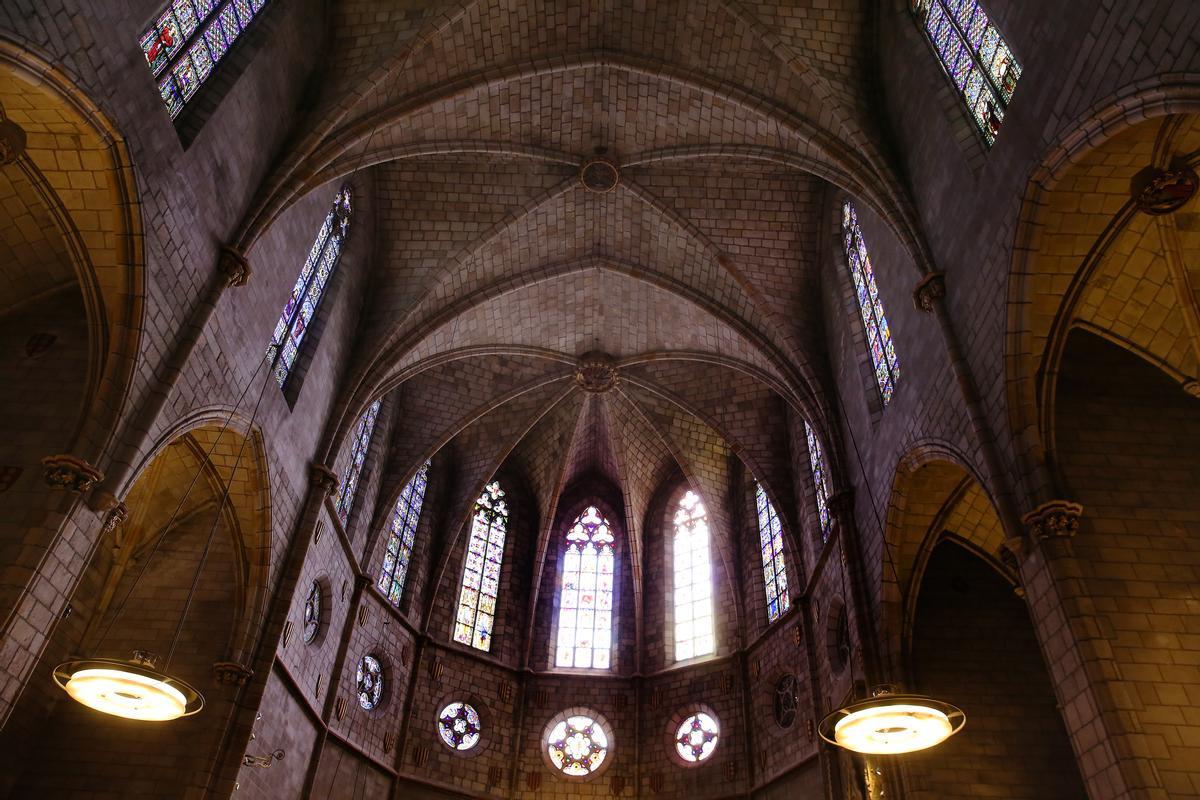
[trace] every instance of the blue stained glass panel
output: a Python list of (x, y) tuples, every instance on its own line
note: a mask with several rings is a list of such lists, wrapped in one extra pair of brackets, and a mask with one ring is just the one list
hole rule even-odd
[(504, 529), (507, 523), (508, 510), (500, 484), (494, 481), (486, 486), (475, 506), (465, 560), (459, 609), (453, 634), (455, 641), (486, 651), (490, 650), (493, 620), (497, 604), (499, 580), (504, 548)]
[(847, 260), (855, 287), (868, 346), (882, 399), (885, 406), (890, 400), (899, 374), (899, 366), (869, 256), (855, 210), (850, 202), (846, 201), (843, 207), (843, 238), (846, 248)]
[(401, 491), (393, 511), (385, 557), (379, 580), (380, 588), (394, 605), (399, 606), (410, 562), (425, 494), (430, 463), (426, 461)]
[(831, 525), (831, 518), (828, 507), (828, 497), (829, 493), (824, 458), (820, 443), (809, 423), (805, 421), (806, 440), (809, 453), (811, 470), (821, 532), (823, 541), (828, 538)]
[(375, 400), (367, 409), (359, 419), (354, 430), (349, 461), (341, 477), (341, 483), (335, 507), (339, 518), (343, 525), (347, 523), (356, 493), (357, 487), (381, 404), (381, 400)]
[(786, 565), (783, 547), (782, 527), (780, 519), (761, 484), (755, 480), (756, 507), (759, 511), (758, 515), (765, 588), (769, 623), (774, 621), (790, 607), (790, 601), (786, 589)]

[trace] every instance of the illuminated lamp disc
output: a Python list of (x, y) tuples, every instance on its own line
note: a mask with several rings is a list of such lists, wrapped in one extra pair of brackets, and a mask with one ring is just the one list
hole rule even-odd
[(142, 721), (167, 721), (198, 712), (203, 705), (203, 698), (193, 689), (185, 683), (158, 673), (141, 665), (117, 661), (97, 659), (63, 664), (55, 670), (54, 680), (77, 702), (106, 714)]
[(965, 723), (965, 716), (962, 711), (951, 705), (916, 695), (882, 695), (873, 699), (851, 705), (833, 713), (822, 722), (821, 734), (826, 740), (852, 751), (868, 754), (903, 754), (934, 747), (959, 731)]

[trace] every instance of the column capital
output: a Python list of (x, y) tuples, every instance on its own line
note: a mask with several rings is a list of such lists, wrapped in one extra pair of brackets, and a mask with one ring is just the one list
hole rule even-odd
[(1022, 521), (1034, 543), (1051, 538), (1071, 538), (1077, 533), (1084, 508), (1080, 504), (1065, 500), (1051, 500), (1040, 505), (1022, 517)]
[(253, 670), (237, 662), (227, 661), (220, 661), (213, 664), (214, 676), (218, 684), (232, 686), (244, 686), (253, 674)]
[(332, 469), (324, 464), (313, 461), (310, 465), (309, 478), (311, 487), (322, 490), (326, 494), (330, 494), (337, 490), (339, 482), (338, 476)]
[(52, 487), (82, 493), (87, 492), (104, 480), (104, 474), (84, 460), (67, 454), (55, 454), (42, 459), (44, 481)]
[(913, 291), (914, 306), (919, 310), (926, 312), (932, 312), (937, 301), (945, 297), (946, 290), (944, 272), (930, 272), (919, 281)]
[(239, 250), (230, 246), (221, 246), (218, 261), (218, 269), (225, 278), (225, 284), (227, 288), (240, 287), (246, 285), (252, 275), (252, 270), (244, 254)]
[(846, 488), (835, 491), (826, 498), (826, 504), (830, 512), (836, 516), (842, 516), (849, 515), (853, 512), (854, 504), (854, 494), (853, 489)]

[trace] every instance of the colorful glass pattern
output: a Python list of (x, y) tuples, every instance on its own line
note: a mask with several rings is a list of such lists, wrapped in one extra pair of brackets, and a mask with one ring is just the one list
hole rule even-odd
[(828, 486), (824, 458), (820, 443), (809, 423), (805, 421), (805, 431), (816, 500), (818, 515), (821, 531), (822, 541), (827, 540), (831, 525), (831, 517), (828, 506)]
[(365, 710), (376, 709), (382, 700), (384, 689), (384, 680), (382, 666), (379, 660), (371, 655), (366, 655), (361, 659), (356, 672), (356, 690), (360, 706)]
[(681, 500), (674, 516), (673, 559), (674, 628), (675, 658), (678, 661), (711, 654), (715, 649), (710, 546), (710, 536), (705, 506), (698, 495), (689, 490)]
[(589, 506), (572, 524), (566, 533), (559, 604), (559, 618), (555, 666), (564, 667), (606, 669), (610, 667), (612, 640), (612, 620), (614, 600), (614, 538), (609, 523), (595, 506)]
[(399, 606), (408, 569), (427, 485), (430, 462), (426, 461), (400, 493), (393, 513), (387, 546), (378, 583), (379, 590), (385, 594), (393, 605)]
[(843, 205), (842, 233), (847, 259), (853, 279), (861, 315), (867, 335), (868, 350), (871, 356), (877, 381), (884, 406), (891, 400), (899, 374), (898, 360), (877, 286), (873, 269), (855, 210), (848, 200)]
[(138, 39), (148, 67), (157, 82), (161, 98), (173, 119), (194, 96), (217, 64), (251, 23), (265, 5), (267, 0), (172, 0)]
[(1022, 71), (1011, 50), (976, 0), (917, 0), (914, 6), (927, 36), (944, 69), (959, 91), (973, 119), (989, 146), (994, 144)]
[(454, 634), (455, 641), (486, 651), (490, 651), (508, 521), (508, 510), (505, 494), (497, 481), (487, 485), (475, 505), (470, 538), (465, 560)]
[(318, 307), (329, 279), (337, 266), (347, 233), (352, 210), (350, 188), (346, 185), (335, 195), (334, 202), (319, 231), (275, 328), (271, 343), (265, 352), (279, 386), (284, 387), (293, 366), (309, 325)]
[(756, 506), (769, 622), (773, 622), (790, 608), (784, 551), (782, 526), (777, 513), (759, 482), (755, 480)]
[(320, 629), (322, 609), (322, 592), (319, 582), (313, 581), (305, 601), (303, 621), (303, 639), (305, 643), (312, 643)]
[(690, 716), (681, 723), (675, 734), (675, 745), (678, 755), (687, 762), (699, 762), (711, 757), (716, 748), (719, 738), (719, 727), (715, 719), (706, 713), (699, 712)]
[(438, 717), (438, 727), (441, 738), (448, 747), (461, 751), (469, 750), (479, 742), (482, 728), (480, 718), (475, 708), (469, 704), (461, 702), (454, 702), (443, 708)]
[(357, 422), (353, 435), (350, 458), (342, 474), (339, 491), (335, 506), (338, 517), (345, 527), (356, 495), (359, 481), (381, 404), (381, 400), (376, 400), (370, 405)]
[(597, 721), (586, 715), (573, 715), (559, 721), (547, 736), (546, 747), (551, 761), (563, 774), (574, 777), (584, 777), (598, 769), (605, 759), (610, 745), (607, 734)]

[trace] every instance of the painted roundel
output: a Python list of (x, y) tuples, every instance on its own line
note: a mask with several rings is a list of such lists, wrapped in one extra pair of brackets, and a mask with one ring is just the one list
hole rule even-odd
[(454, 750), (463, 751), (471, 749), (479, 742), (482, 728), (480, 718), (475, 708), (469, 704), (461, 702), (454, 702), (443, 708), (439, 714), (438, 721), (439, 734), (446, 745)]
[(678, 755), (687, 762), (697, 763), (711, 757), (717, 746), (719, 737), (719, 725), (713, 717), (706, 713), (698, 712), (686, 718), (676, 730), (675, 745)]
[(356, 675), (356, 689), (360, 706), (365, 710), (371, 710), (376, 708), (382, 700), (384, 688), (384, 677), (381, 663), (377, 658), (371, 655), (365, 655), (360, 661)]
[(601, 724), (590, 716), (576, 714), (560, 719), (549, 732), (546, 738), (547, 753), (552, 764), (565, 775), (575, 777), (585, 777), (596, 771), (606, 759), (610, 745), (608, 735)]

